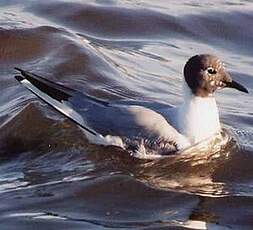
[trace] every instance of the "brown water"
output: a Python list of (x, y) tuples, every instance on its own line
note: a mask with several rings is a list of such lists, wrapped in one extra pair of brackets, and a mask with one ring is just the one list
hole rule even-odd
[[(253, 229), (253, 111), (252, 100), (253, 78), (252, 72), (253, 40), (253, 2), (240, 0), (228, 1), (162, 1), (141, 0), (103, 1), (46, 1), (42, 3), (37, 1), (1, 0), (0, 5), (0, 201), (0, 230), (20, 229), (24, 230), (35, 229), (204, 229)], [(238, 142), (232, 141), (226, 148), (218, 149), (208, 152), (204, 149), (156, 160), (140, 160), (129, 156), (118, 149), (89, 145), (77, 127), (43, 103), (15, 81), (13, 67), (20, 67), (84, 92), (90, 95), (107, 100), (148, 101), (175, 104), (180, 102), (182, 75), (182, 68), (187, 58), (198, 53), (211, 53), (221, 57), (233, 77), (246, 86), (251, 91), (248, 95), (227, 89), (217, 94), (221, 117), (224, 126)]]

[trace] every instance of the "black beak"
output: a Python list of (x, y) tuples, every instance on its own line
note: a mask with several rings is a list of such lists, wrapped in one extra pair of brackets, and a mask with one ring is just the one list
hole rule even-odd
[(230, 82), (224, 82), (226, 85), (226, 87), (231, 88), (233, 88), (246, 93), (249, 93), (247, 89), (245, 87), (233, 80)]
[(229, 73), (228, 74), (225, 70), (223, 73), (223, 79), (224, 87), (233, 88), (246, 93), (249, 93), (247, 89), (244, 86), (233, 80), (232, 79), (232, 78)]

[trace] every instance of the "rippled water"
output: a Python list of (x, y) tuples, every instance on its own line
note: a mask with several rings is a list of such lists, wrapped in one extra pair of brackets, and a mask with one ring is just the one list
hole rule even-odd
[[(189, 1), (142, 0), (102, 1), (46, 1), (42, 3), (35, 1), (1, 0), (0, 5), (0, 200), (0, 229), (120, 229), (253, 229), (253, 111), (252, 100), (253, 78), (252, 72), (253, 38), (253, 1)], [(201, 148), (196, 152), (187, 151), (181, 155), (152, 160), (137, 159), (116, 148), (90, 145), (77, 127), (43, 103), (16, 82), (14, 67), (20, 67), (104, 100), (117, 100), (168, 103), (174, 105), (181, 101), (182, 68), (188, 57), (198, 53), (211, 53), (221, 57), (233, 77), (246, 86), (251, 91), (248, 95), (227, 89), (217, 94), (222, 122), (227, 131), (234, 137), (226, 148), (214, 148), (209, 152)]]

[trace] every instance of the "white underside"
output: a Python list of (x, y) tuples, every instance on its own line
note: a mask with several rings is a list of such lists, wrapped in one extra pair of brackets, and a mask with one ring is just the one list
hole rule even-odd
[(176, 120), (178, 131), (188, 139), (192, 143), (190, 144), (195, 144), (214, 135), (219, 132), (221, 128), (220, 125), (218, 109), (216, 103), (215, 97), (211, 95), (208, 97), (198, 97), (192, 94), (188, 86), (185, 83), (183, 88), (184, 96), (184, 101), (181, 106), (177, 107), (177, 115)]

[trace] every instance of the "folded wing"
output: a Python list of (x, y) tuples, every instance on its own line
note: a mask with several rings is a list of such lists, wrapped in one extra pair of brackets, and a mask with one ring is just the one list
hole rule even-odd
[(41, 99), (48, 104), (67, 117), (80, 127), (85, 133), (88, 139), (93, 143), (105, 145), (115, 145), (123, 147), (123, 143), (121, 138), (131, 140), (141, 139), (165, 141), (170, 143), (177, 149), (177, 143), (182, 143), (182, 137), (165, 119), (162, 115), (150, 109), (137, 105), (112, 105), (105, 101), (94, 98), (60, 84), (58, 84), (27, 71), (25, 71), (19, 68), (16, 68), (21, 74), (15, 77), (18, 81)]

